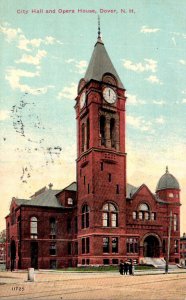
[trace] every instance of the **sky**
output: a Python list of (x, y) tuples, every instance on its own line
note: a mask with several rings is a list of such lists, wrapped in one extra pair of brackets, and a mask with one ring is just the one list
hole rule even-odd
[(127, 181), (137, 187), (144, 183), (154, 192), (159, 178), (165, 173), (166, 165), (179, 182), (181, 190), (181, 233), (186, 232), (186, 78), (186, 21), (185, 16), (186, 4), (185, 0), (174, 1), (170, 0), (115, 1), (111, 0), (67, 0), (14, 1), (8, 0), (0, 0), (0, 157), (1, 193), (0, 230), (5, 228), (5, 217), (8, 213), (12, 197), (27, 199), (38, 190), (51, 182), (54, 189), (62, 189), (76, 179), (75, 161), (76, 157), (76, 124), (74, 108), (78, 82), (84, 75), (97, 38), (97, 18), (99, 13), (101, 21), (101, 33), (104, 44), (126, 90), (127, 96), (126, 140), (127, 158)]

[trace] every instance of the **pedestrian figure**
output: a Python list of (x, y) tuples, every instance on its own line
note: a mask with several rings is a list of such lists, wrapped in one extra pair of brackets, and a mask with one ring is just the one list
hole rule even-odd
[(123, 275), (124, 267), (123, 259), (122, 261), (121, 259), (119, 266), (119, 272), (122, 276)]
[(133, 271), (132, 273), (133, 268), (132, 259), (130, 259), (129, 266), (129, 275), (133, 275)]
[(128, 269), (129, 265), (127, 261), (125, 261), (124, 264), (124, 275), (127, 275), (128, 273)]

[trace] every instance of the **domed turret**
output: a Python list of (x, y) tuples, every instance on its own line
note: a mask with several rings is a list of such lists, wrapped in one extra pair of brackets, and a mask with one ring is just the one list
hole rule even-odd
[(167, 189), (178, 189), (179, 191), (180, 187), (179, 184), (177, 180), (173, 175), (169, 173), (168, 168), (167, 166), (166, 169), (166, 173), (160, 178), (156, 188), (156, 192)]

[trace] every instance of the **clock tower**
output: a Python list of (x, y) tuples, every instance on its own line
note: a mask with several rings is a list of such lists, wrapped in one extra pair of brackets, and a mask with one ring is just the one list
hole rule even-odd
[(77, 124), (77, 188), (78, 222), (78, 265), (98, 265), (117, 264), (126, 254), (126, 164), (125, 141), (125, 104), (126, 100), (124, 87), (108, 55), (100, 35), (100, 26), (98, 26), (98, 38), (93, 51), (85, 76), (80, 81), (78, 87), (78, 93), (75, 104)]

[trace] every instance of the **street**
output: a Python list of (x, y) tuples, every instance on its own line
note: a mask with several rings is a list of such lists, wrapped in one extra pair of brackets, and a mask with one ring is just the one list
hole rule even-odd
[(156, 274), (148, 275), (144, 273), (138, 274), (134, 276), (123, 276), (118, 273), (120, 272), (102, 272), (96, 273), (60, 272), (56, 271), (52, 272), (36, 272), (35, 278), (35, 282), (27, 282), (28, 276), (27, 272), (0, 272), (0, 299), (51, 299), (71, 300), (75, 299), (84, 300), (102, 300), (108, 299), (113, 300), (133, 299), (140, 300), (144, 299), (147, 300), (164, 300), (168, 299), (175, 300), (186, 300), (186, 273), (183, 269), (182, 272), (174, 272), (170, 274)]

